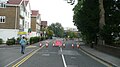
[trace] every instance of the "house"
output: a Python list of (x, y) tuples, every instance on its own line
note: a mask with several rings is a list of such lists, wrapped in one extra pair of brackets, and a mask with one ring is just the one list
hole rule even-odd
[(47, 28), (47, 21), (41, 21), (41, 28)]
[(28, 37), (29, 36), (28, 33), (28, 29), (30, 28), (31, 22), (30, 24), (31, 20), (31, 12), (29, 0), (6, 0), (6, 1), (2, 3), (1, 1), (0, 5), (3, 5), (1, 6), (0, 7), (0, 38), (1, 38), (5, 41), (9, 38), (14, 38), (12, 37), (16, 38), (20, 36), (20, 35), (24, 35)]
[(25, 19), (24, 24), (24, 31), (27, 32), (28, 35), (26, 36), (29, 38), (32, 36), (28, 33), (30, 33), (29, 30), (31, 30), (31, 15), (32, 13), (30, 4), (29, 0), (25, 0), (25, 8), (26, 6), (25, 16), (24, 21)]
[(40, 36), (40, 29), (41, 17), (38, 10), (32, 10), (31, 20), (31, 24), (32, 34), (31, 32), (32, 36)]
[(41, 30), (41, 34), (40, 32), (41, 36), (45, 36), (46, 34), (45, 28), (46, 30), (47, 28), (47, 21), (41, 21), (41, 26), (40, 24)]

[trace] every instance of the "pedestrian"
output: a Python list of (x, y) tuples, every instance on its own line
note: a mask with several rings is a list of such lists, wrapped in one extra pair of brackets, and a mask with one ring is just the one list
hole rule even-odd
[(27, 42), (25, 38), (26, 37), (22, 37), (19, 43), (20, 43), (21, 47), (21, 53), (24, 54), (25, 48)]

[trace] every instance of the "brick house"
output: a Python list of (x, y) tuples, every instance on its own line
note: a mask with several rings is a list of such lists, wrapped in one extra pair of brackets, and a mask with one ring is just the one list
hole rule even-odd
[(46, 29), (47, 29), (47, 21), (41, 21), (41, 26), (40, 24), (41, 30), (41, 34), (40, 32), (41, 36), (45, 36), (46, 35), (46, 31), (43, 30)]
[(41, 17), (38, 10), (32, 10), (31, 21), (31, 26), (32, 32), (32, 36), (40, 36), (40, 29)]
[(23, 35), (28, 36), (27, 32), (30, 27), (31, 23), (30, 24), (31, 20), (31, 12), (29, 0), (6, 0), (5, 2), (1, 2), (0, 5), (3, 5), (4, 3), (4, 6), (0, 6), (0, 38), (2, 38), (5, 42), (7, 39), (8, 38), (12, 38), (12, 37), (16, 38), (20, 36), (18, 35)]
[(41, 21), (41, 28), (47, 28), (47, 21)]

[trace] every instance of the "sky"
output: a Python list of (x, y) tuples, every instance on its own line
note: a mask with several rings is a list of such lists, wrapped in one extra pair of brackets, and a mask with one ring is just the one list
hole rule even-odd
[(75, 28), (77, 27), (73, 25), (75, 24), (71, 21), (73, 21), (73, 11), (72, 10), (74, 6), (75, 5), (71, 5), (66, 2), (68, 1), (62, 0), (30, 0), (31, 8), (33, 10), (39, 10), (39, 12), (41, 15), (41, 20), (43, 21), (47, 21), (49, 26), (51, 23), (56, 23), (57, 22), (61, 23), (64, 28), (67, 27)]

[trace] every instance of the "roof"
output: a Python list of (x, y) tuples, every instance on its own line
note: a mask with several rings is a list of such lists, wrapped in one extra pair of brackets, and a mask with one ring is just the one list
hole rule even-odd
[(11, 4), (18, 5), (23, 1), (21, 0), (8, 0), (7, 4)]
[(25, 5), (27, 5), (29, 1), (30, 0), (8, 0), (7, 3), (7, 4), (11, 4), (18, 5), (22, 2), (23, 3), (22, 1), (25, 1)]
[(41, 21), (41, 25), (43, 26), (47, 26), (47, 21)]
[(39, 11), (37, 10), (32, 10), (32, 17), (37, 17), (35, 16), (39, 15)]

